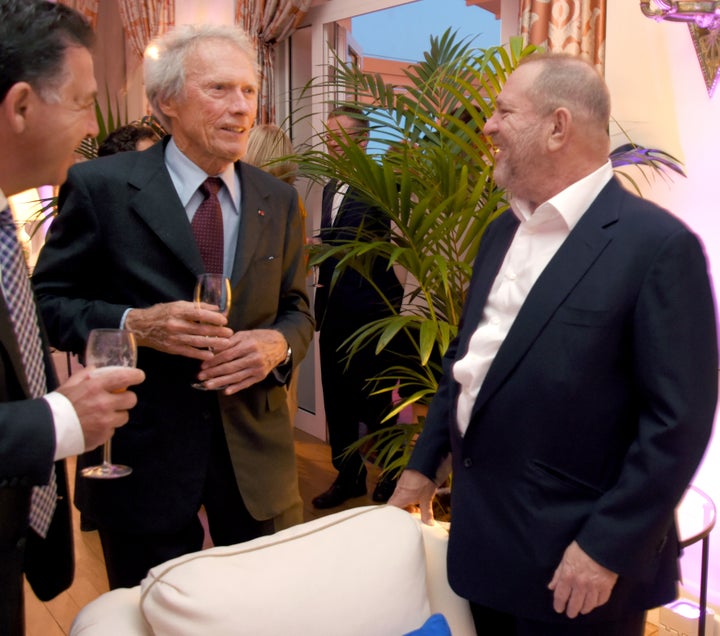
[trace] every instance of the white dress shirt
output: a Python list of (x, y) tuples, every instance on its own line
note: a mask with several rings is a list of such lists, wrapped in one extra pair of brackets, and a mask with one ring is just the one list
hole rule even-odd
[(331, 226), (334, 226), (338, 213), (349, 187), (347, 183), (339, 183), (333, 198), (331, 209)]
[(488, 296), (480, 322), (470, 340), (467, 353), (453, 364), (452, 373), (460, 388), (457, 406), (457, 423), (462, 435), (466, 432), (474, 404), (493, 360), (510, 329), (521, 307), (535, 282), (585, 212), (614, 175), (609, 161), (603, 166), (565, 189), (532, 211), (526, 201), (512, 198), (511, 206), (520, 223)]

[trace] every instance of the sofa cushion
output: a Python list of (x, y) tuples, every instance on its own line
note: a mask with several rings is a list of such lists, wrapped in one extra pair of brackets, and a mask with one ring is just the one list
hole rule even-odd
[(416, 521), (404, 511), (390, 506), (372, 506), (344, 511), (287, 529), (276, 534), (233, 546), (213, 548), (174, 559), (152, 569), (142, 583), (141, 610), (156, 636), (181, 636), (193, 634), (275, 636), (279, 634), (343, 636), (397, 636), (421, 627), (430, 614), (426, 586), (425, 558), (421, 531)]

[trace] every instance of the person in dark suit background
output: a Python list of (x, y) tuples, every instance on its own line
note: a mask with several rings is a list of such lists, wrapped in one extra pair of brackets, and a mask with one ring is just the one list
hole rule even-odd
[(425, 426), (390, 503), (402, 507), (419, 503), (423, 520), (432, 522), (431, 504), (443, 459), (451, 453), (453, 476), (448, 571), (453, 590), (470, 601), (478, 632), (505, 635), (591, 635), (638, 636), (644, 633), (645, 610), (670, 601), (677, 593), (679, 548), (673, 512), (698, 465), (710, 436), (717, 397), (717, 320), (701, 241), (673, 215), (621, 188), (608, 162), (610, 101), (606, 85), (592, 66), (573, 56), (545, 54), (528, 57), (509, 78), (483, 131), (496, 145), (495, 181), (510, 191), (512, 208), (491, 224), (482, 240), (458, 336), (444, 358), (444, 377), (429, 410)]
[[(116, 428), (125, 424), (137, 397), (125, 388), (143, 381), (143, 371), (128, 368), (96, 377), (86, 369), (58, 387), (44, 333), (38, 319), (7, 197), (40, 185), (62, 183), (74, 158), (74, 151), (84, 137), (98, 134), (94, 105), (96, 87), (90, 50), (95, 36), (81, 15), (63, 5), (32, 0), (0, 0), (0, 197), (1, 223), (0, 274), (3, 282), (0, 297), (0, 633), (9, 636), (24, 634), (23, 572), (40, 600), (49, 600), (68, 587), (73, 579), (73, 553), (65, 458), (94, 448), (110, 438)], [(37, 499), (47, 502), (45, 522), (37, 516)], [(47, 498), (33, 489), (37, 486), (46, 486)]]
[[(359, 272), (347, 267), (337, 281), (330, 283), (338, 260), (331, 257), (320, 263), (314, 304), (319, 340), (323, 397), (333, 465), (339, 473), (328, 490), (315, 497), (312, 502), (317, 509), (336, 507), (348, 499), (366, 494), (366, 470), (359, 453), (343, 456), (348, 446), (361, 437), (361, 423), (371, 432), (395, 424), (396, 418), (382, 422), (390, 409), (392, 396), (390, 392), (372, 395), (377, 390), (371, 380), (392, 365), (392, 354), (386, 350), (377, 355), (371, 345), (357, 350), (348, 362), (346, 349), (342, 345), (356, 330), (372, 321), (391, 314), (386, 298), (398, 309), (402, 300), (402, 287), (393, 269), (389, 268), (386, 260), (378, 259), (372, 264), (371, 283)], [(322, 201), (322, 217), (319, 241), (330, 245), (356, 239), (360, 232), (373, 237), (390, 239), (390, 220), (383, 211), (368, 204), (357, 190), (333, 180), (324, 187)], [(365, 149), (369, 139), (369, 122), (360, 108), (339, 107), (331, 113), (326, 123), (328, 153), (338, 155), (343, 153), (343, 143), (353, 141)], [(396, 483), (390, 478), (379, 480), (373, 493), (373, 501), (386, 502)], [(373, 287), (377, 286), (384, 298)]]
[[(134, 468), (130, 476), (110, 482), (77, 479), (77, 506), (98, 526), (111, 588), (136, 585), (151, 567), (170, 558), (202, 548), (203, 530), (197, 512), (204, 505), (213, 542), (217, 545), (238, 543), (303, 521), (286, 387), (293, 368), (304, 356), (314, 331), (305, 285), (304, 234), (294, 188), (241, 161), (256, 114), (258, 82), (256, 54), (244, 32), (232, 26), (180, 27), (150, 43), (145, 58), (145, 86), (153, 112), (170, 135), (146, 151), (119, 153), (74, 166), (60, 194), (60, 209), (35, 268), (34, 280), (51, 341), (62, 350), (79, 351), (91, 328), (124, 325), (136, 333), (139, 347), (138, 364), (148, 375), (126, 430), (113, 441), (113, 458)], [(222, 214), (222, 244), (206, 255), (220, 257), (219, 267), (232, 282), (232, 305), (229, 317), (191, 303), (196, 277), (208, 270), (192, 230), (192, 220), (205, 206), (200, 188), (208, 177), (220, 177), (217, 214)], [(208, 391), (190, 387), (199, 379)], [(81, 463), (93, 463), (97, 458), (86, 456)]]

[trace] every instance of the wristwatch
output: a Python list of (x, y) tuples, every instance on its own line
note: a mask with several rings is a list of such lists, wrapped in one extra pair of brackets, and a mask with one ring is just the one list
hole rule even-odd
[(286, 358), (285, 359), (279, 366), (284, 366), (290, 363), (292, 358), (292, 350), (290, 345), (288, 345)]

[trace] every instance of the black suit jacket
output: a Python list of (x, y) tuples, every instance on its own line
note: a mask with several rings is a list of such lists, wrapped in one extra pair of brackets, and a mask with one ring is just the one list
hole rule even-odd
[[(36, 595), (42, 600), (49, 600), (68, 587), (73, 579), (73, 550), (66, 475), (64, 462), (55, 462), (59, 501), (47, 537), (43, 540), (29, 528), (28, 521), (32, 486), (46, 484), (50, 476), (55, 448), (55, 432), (50, 408), (44, 399), (31, 399), (20, 352), (4, 298), (0, 294), (0, 634), (22, 634), (23, 608), (22, 597), (24, 572)], [(47, 384), (51, 389), (56, 384), (53, 363), (45, 347)]]
[[(139, 404), (130, 414), (130, 422), (113, 437), (113, 458), (134, 468), (131, 476), (110, 483), (80, 479), (75, 489), (80, 506), (101, 522), (120, 530), (161, 533), (185, 524), (197, 512), (210, 455), (210, 421), (221, 416), (239, 489), (249, 510), (257, 519), (268, 519), (299, 503), (292, 428), (287, 407), (286, 387), (273, 376), (231, 397), (189, 388), (200, 366), (197, 361), (141, 347), (137, 365), (146, 371), (146, 381), (136, 388)], [(82, 351), (90, 328), (119, 326), (124, 310), (179, 300), (191, 300), (196, 277), (205, 270), (187, 218), (164, 163), (163, 142), (141, 153), (122, 153), (74, 166), (60, 192), (60, 212), (50, 230), (33, 277), (51, 342), (61, 350)], [(242, 204), (237, 251), (231, 279), (233, 302), (228, 324), (234, 331), (268, 327), (282, 332), (293, 350), (293, 366), (303, 359), (314, 331), (306, 293), (303, 232), (294, 188), (247, 164), (238, 163)], [(97, 455), (82, 462), (97, 461)]]
[[(391, 313), (385, 298), (390, 300), (394, 307), (399, 308), (402, 298), (403, 290), (392, 268), (388, 267), (387, 259), (377, 258), (371, 263), (370, 277), (379, 290), (380, 294), (361, 272), (349, 267), (333, 281), (338, 259), (330, 256), (319, 265), (318, 282), (320, 286), (316, 289), (314, 305), (317, 329), (321, 328), (326, 319), (333, 329), (341, 329), (350, 336), (359, 326)], [(332, 225), (321, 228), (320, 237), (323, 243), (330, 245), (338, 245), (361, 238), (368, 240), (388, 240), (390, 233), (390, 220), (382, 210), (368, 204), (357, 190), (348, 188)], [(323, 216), (329, 213), (338, 183), (333, 180), (326, 185), (323, 191)]]
[(712, 295), (702, 248), (696, 237), (678, 220), (651, 203), (629, 194), (614, 179), (606, 186), (536, 281), (491, 366), (474, 406), (466, 434), (461, 438), (454, 418), (458, 387), (452, 376), (452, 363), (463, 356), (481, 316), (488, 294), (518, 224), (511, 211), (493, 222), (482, 242), (458, 336), (444, 360), (445, 373), (409, 466), (432, 477), (442, 456), (453, 449), (452, 519), (448, 561), (450, 583), (461, 596), (500, 610), (541, 620), (566, 620), (554, 613), (548, 583), (566, 548), (574, 539), (596, 561), (621, 575), (609, 602), (576, 622), (606, 620), (665, 603), (676, 594), (678, 544), (673, 512), (700, 460), (710, 434), (717, 397), (717, 337)]

